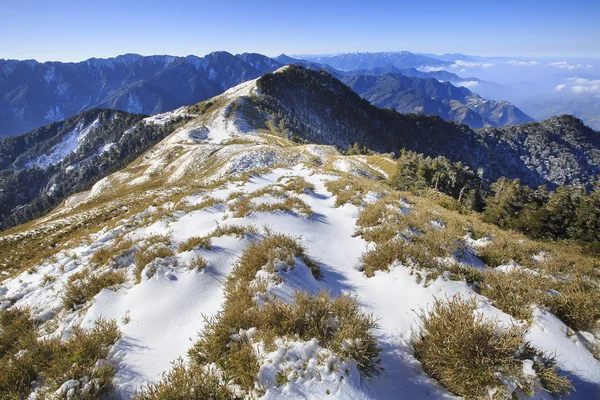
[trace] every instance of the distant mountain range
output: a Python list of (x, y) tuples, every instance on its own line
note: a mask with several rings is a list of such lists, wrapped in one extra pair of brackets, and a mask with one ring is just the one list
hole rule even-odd
[(296, 57), (306, 60), (322, 64), (326, 64), (338, 70), (346, 71), (377, 68), (386, 66), (391, 64), (398, 68), (412, 68), (424, 66), (437, 67), (449, 67), (454, 62), (445, 61), (427, 56), (404, 51), (399, 52), (383, 52), (371, 53), (367, 52), (347, 53), (335, 55), (303, 56)]
[(392, 108), (401, 113), (421, 113), (429, 115), (438, 115), (447, 120), (452, 120), (467, 124), (474, 128), (510, 125), (530, 122), (534, 120), (509, 102), (484, 99), (464, 87), (457, 87), (447, 82), (442, 82), (433, 78), (421, 78), (409, 77), (399, 73), (387, 73), (383, 75), (358, 75), (345, 77), (341, 80), (374, 105), (384, 108)]
[(51, 122), (61, 120), (91, 108), (109, 108), (135, 113), (154, 114), (170, 110), (214, 96), (235, 85), (256, 77), (280, 67), (279, 63), (265, 56), (250, 54), (235, 56), (226, 52), (215, 52), (203, 57), (144, 56), (128, 54), (109, 59), (91, 59), (77, 63), (73, 63), (0, 60), (0, 138), (25, 132)]
[[(145, 56), (128, 54), (109, 59), (92, 59), (77, 63), (72, 63), (0, 60), (0, 138), (20, 134), (55, 121), (61, 120), (92, 108), (106, 108), (151, 115), (198, 102), (216, 95), (233, 86), (289, 64), (298, 64), (310, 69), (326, 71), (338, 78), (360, 75), (379, 75), (394, 73), (421, 79), (430, 78), (449, 82), (454, 85), (476, 86), (483, 90), (495, 84), (472, 78), (461, 78), (455, 74), (445, 71), (422, 72), (414, 68), (424, 62), (434, 62), (430, 58), (406, 52), (394, 53), (365, 53), (348, 55), (347, 59), (375, 59), (379, 61), (358, 63), (353, 66), (371, 66), (371, 68), (342, 71), (321, 62), (294, 58), (284, 55), (273, 58), (258, 54), (248, 53), (233, 55), (226, 52), (215, 52), (203, 57)], [(480, 126), (523, 122), (529, 119), (505, 118), (479, 113), (482, 118), (470, 117), (468, 110), (453, 113), (440, 109), (439, 113), (442, 117)], [(419, 112), (419, 105), (414, 104), (414, 98), (406, 97), (407, 104), (399, 104), (402, 98), (398, 97), (393, 104), (378, 104), (410, 112)], [(414, 94), (426, 103), (450, 102), (450, 98), (430, 98), (426, 92)], [(424, 107), (425, 112), (437, 113), (437, 107)], [(426, 84), (415, 84), (413, 90), (418, 90)], [(439, 61), (437, 65), (447, 65), (446, 61)], [(512, 111), (507, 109), (504, 114), (509, 115)], [(507, 103), (507, 108), (515, 108)]]
[[(203, 119), (209, 114), (221, 129), (225, 126), (237, 126), (256, 133), (274, 133), (295, 140), (332, 145), (345, 149), (357, 142), (378, 152), (397, 152), (404, 148), (433, 156), (443, 155), (454, 161), (460, 161), (482, 171), (482, 176), (488, 183), (504, 176), (521, 179), (523, 183), (533, 186), (546, 184), (551, 187), (571, 183), (589, 184), (600, 171), (600, 134), (588, 128), (578, 119), (567, 116), (551, 118), (545, 121), (499, 128), (473, 129), (455, 122), (448, 122), (439, 117), (419, 114), (401, 114), (393, 110), (379, 108), (369, 103), (344, 83), (325, 71), (314, 71), (298, 66), (288, 66), (232, 89), (223, 95), (177, 111), (151, 117), (112, 110), (93, 109), (22, 135), (0, 140), (0, 230), (43, 215), (71, 194), (89, 189), (98, 180), (128, 164), (191, 118), (201, 124), (190, 129), (194, 132), (190, 140), (201, 140), (208, 130)], [(360, 90), (372, 81), (392, 82), (386, 86), (391, 89), (405, 82), (432, 96), (443, 94), (452, 97), (469, 96), (468, 90), (430, 79), (408, 78), (401, 75), (390, 74), (381, 76), (365, 75), (347, 78)], [(247, 61), (260, 68), (264, 59), (246, 54)]]

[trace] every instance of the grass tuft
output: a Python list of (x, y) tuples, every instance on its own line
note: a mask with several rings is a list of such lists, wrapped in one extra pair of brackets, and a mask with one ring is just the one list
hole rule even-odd
[[(423, 333), (414, 345), (415, 355), (420, 361), (426, 373), (439, 381), (441, 385), (457, 395), (470, 399), (486, 398), (490, 392), (497, 391), (502, 396), (511, 396), (509, 389), (498, 377), (508, 379), (516, 385), (517, 389), (529, 396), (534, 394), (537, 386), (556, 395), (566, 395), (573, 388), (567, 378), (560, 376), (554, 360), (533, 347), (524, 340), (525, 328), (514, 326), (508, 329), (500, 327), (497, 322), (486, 321), (481, 314), (475, 315), (476, 302), (464, 300), (458, 295), (445, 302), (436, 300), (428, 314), (422, 313)], [(524, 374), (523, 362), (530, 362), (537, 375), (537, 380)]]
[(64, 293), (62, 299), (63, 306), (67, 309), (73, 309), (85, 303), (90, 300), (101, 291), (106, 288), (112, 287), (124, 283), (126, 279), (124, 273), (117, 271), (110, 271), (99, 274), (93, 274), (87, 270), (74, 274), (69, 279), (64, 288)]

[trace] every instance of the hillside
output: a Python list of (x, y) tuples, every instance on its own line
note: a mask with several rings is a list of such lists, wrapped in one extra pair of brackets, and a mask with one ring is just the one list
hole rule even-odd
[(373, 105), (383, 108), (392, 108), (401, 113), (420, 113), (428, 115), (437, 115), (446, 120), (451, 120), (466, 124), (473, 128), (512, 125), (534, 121), (513, 105), (507, 102), (484, 99), (464, 87), (457, 87), (448, 82), (442, 82), (432, 78), (424, 78), (408, 77), (398, 73), (388, 73), (379, 76), (365, 75), (357, 75), (345, 78), (341, 80)]
[(5, 229), (28, 221), (45, 214), (71, 194), (89, 189), (92, 185), (105, 176), (122, 168), (154, 144), (164, 138), (185, 115), (174, 114), (164, 118), (157, 116), (145, 119), (144, 115), (132, 114), (111, 110), (92, 109), (64, 121), (46, 126), (20, 136), (8, 138), (0, 141), (0, 229)]
[[(483, 222), (477, 214), (466, 214), (443, 207), (449, 200), (436, 192), (417, 194), (393, 190), (386, 180), (397, 172), (396, 162), (387, 155), (345, 156), (332, 146), (298, 142), (297, 134), (323, 142), (350, 141), (365, 128), (381, 114), (388, 118), (372, 129), (389, 128), (388, 120), (401, 124), (405, 135), (385, 131), (372, 141), (379, 147), (416, 140), (411, 134), (433, 127), (451, 127), (439, 134), (474, 135), (468, 128), (427, 116), (401, 116), (371, 106), (330, 75), (289, 67), (235, 87), (219, 96), (185, 109), (190, 118), (128, 166), (97, 182), (89, 192), (72, 197), (49, 215), (0, 234), (0, 264), (4, 278), (0, 284), (0, 343), (5, 344), (0, 355), (0, 395), (6, 397), (93, 397), (153, 399), (165, 398), (374, 399), (482, 398), (494, 392), (499, 398), (588, 399), (600, 396), (598, 262), (575, 244), (539, 242)], [(281, 125), (269, 115), (278, 106)], [(330, 123), (316, 130), (327, 114)], [(361, 124), (351, 131), (350, 120)], [(304, 79), (291, 86), (290, 78)], [(436, 147), (442, 140), (431, 136)]]
[[(311, 71), (298, 67), (291, 66), (280, 72), (267, 74), (257, 80), (260, 95), (254, 96), (243, 102), (240, 112), (257, 127), (271, 126), (278, 127), (291, 136), (296, 135), (312, 142), (337, 146), (345, 150), (355, 142), (380, 152), (397, 152), (403, 148), (434, 156), (442, 155), (454, 161), (461, 161), (475, 170), (482, 169), (484, 179), (494, 181), (501, 177), (518, 178), (527, 185), (536, 186), (544, 184), (553, 187), (571, 182), (589, 184), (600, 171), (598, 154), (597, 133), (584, 126), (579, 120), (571, 118), (555, 118), (546, 123), (533, 123), (511, 127), (496, 128), (492, 131), (486, 130), (473, 130), (464, 125), (443, 121), (440, 117), (411, 114), (399, 114), (393, 111), (381, 109), (371, 105), (338, 80), (326, 73)], [(573, 132), (574, 141), (566, 142), (553, 132), (556, 119), (567, 129)], [(545, 161), (545, 148), (553, 148), (556, 162)], [(558, 164), (568, 162), (573, 166), (567, 170)], [(521, 132), (517, 137), (508, 132)], [(574, 142), (579, 142), (579, 149), (574, 147)], [(545, 140), (548, 147), (540, 147)], [(523, 162), (527, 158), (532, 162)]]

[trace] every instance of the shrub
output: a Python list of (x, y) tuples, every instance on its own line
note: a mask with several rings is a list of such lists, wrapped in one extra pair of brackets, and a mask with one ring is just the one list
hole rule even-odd
[[(420, 361), (426, 373), (436, 379), (451, 392), (469, 399), (475, 399), (487, 397), (490, 391), (496, 389), (509, 396), (509, 389), (499, 380), (500, 375), (514, 382), (518, 389), (531, 397), (537, 386), (558, 395), (568, 394), (572, 386), (566, 378), (560, 376), (553, 359), (548, 357), (524, 340), (525, 329), (516, 326), (506, 329), (499, 326), (497, 322), (486, 321), (482, 315), (473, 316), (476, 305), (475, 301), (466, 301), (457, 295), (446, 302), (436, 300), (428, 315), (422, 314), (423, 333), (414, 344), (415, 355)], [(531, 360), (539, 380), (532, 381), (523, 371), (523, 360)]]
[(80, 273), (73, 274), (69, 279), (65, 286), (62, 300), (63, 304), (66, 309), (73, 309), (79, 305), (84, 304), (98, 294), (102, 289), (107, 288), (124, 283), (126, 279), (124, 273), (117, 271), (110, 271), (97, 275), (92, 274), (87, 270)]

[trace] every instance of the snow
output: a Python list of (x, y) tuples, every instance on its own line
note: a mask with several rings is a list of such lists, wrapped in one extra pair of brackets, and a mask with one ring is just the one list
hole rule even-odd
[(101, 154), (109, 151), (116, 143), (112, 142), (113, 143), (107, 143), (101, 148), (100, 153)]
[(181, 107), (173, 111), (158, 114), (148, 117), (143, 120), (146, 124), (151, 123), (159, 125), (163, 125), (167, 123), (173, 119), (178, 117), (187, 115), (187, 107)]
[(44, 118), (51, 121), (56, 121), (63, 120), (65, 117), (59, 106), (53, 106), (55, 107), (50, 106), (45, 115)]
[(66, 135), (60, 142), (50, 149), (48, 153), (43, 154), (25, 164), (27, 168), (34, 166), (34, 165), (42, 168), (59, 163), (66, 157), (77, 150), (88, 134), (100, 125), (99, 119), (97, 119), (90, 124), (86, 126), (81, 122), (77, 125), (75, 129)]
[(55, 67), (54, 66), (50, 66), (45, 72), (44, 74), (44, 78), (48, 84), (54, 80)]
[[(259, 381), (267, 385), (265, 399), (286, 398), (320, 398), (325, 396), (337, 399), (406, 399), (451, 397), (447, 392), (424, 374), (413, 356), (410, 343), (420, 329), (417, 312), (428, 307), (436, 299), (458, 294), (478, 300), (478, 312), (507, 326), (515, 322), (511, 317), (493, 307), (487, 299), (477, 294), (464, 282), (448, 281), (441, 277), (426, 287), (403, 265), (393, 266), (389, 272), (377, 272), (369, 279), (359, 270), (359, 257), (368, 245), (359, 237), (354, 237), (359, 209), (350, 203), (335, 209), (335, 198), (326, 190), (325, 183), (337, 177), (316, 171), (303, 165), (293, 167), (277, 168), (240, 185), (232, 183), (214, 191), (189, 197), (186, 202), (197, 203), (207, 196), (223, 199), (235, 191), (252, 192), (277, 183), (282, 176), (301, 176), (316, 187), (314, 192), (298, 195), (315, 211), (313, 218), (284, 212), (253, 213), (244, 218), (232, 218), (226, 206), (217, 206), (191, 212), (134, 229), (126, 237), (138, 239), (153, 233), (165, 234), (170, 232), (174, 243), (212, 231), (218, 224), (267, 226), (274, 232), (284, 232), (297, 238), (307, 247), (307, 254), (319, 261), (324, 275), (324, 281), (316, 281), (302, 262), (298, 259), (294, 268), (279, 268), (277, 273), (283, 280), (274, 280), (265, 270), (258, 272), (256, 279), (269, 279), (268, 293), (288, 301), (298, 289), (314, 293), (325, 288), (334, 296), (346, 293), (356, 295), (365, 311), (374, 313), (381, 327), (376, 334), (382, 348), (381, 357), (385, 372), (367, 382), (361, 378), (355, 366), (320, 346), (316, 340), (302, 341), (291, 338), (280, 338), (275, 352), (261, 352)], [(186, 354), (205, 324), (202, 316), (216, 315), (222, 304), (224, 280), (241, 253), (255, 238), (241, 239), (226, 236), (213, 239), (213, 248), (181, 253), (168, 262), (157, 264), (156, 272), (137, 284), (128, 283), (115, 291), (105, 289), (97, 295), (89, 307), (62, 318), (64, 328), (79, 323), (88, 329), (98, 317), (116, 319), (124, 337), (112, 348), (110, 360), (117, 366), (115, 381), (118, 398), (126, 399), (144, 383), (158, 379), (170, 366), (171, 361)], [(46, 263), (32, 274), (25, 273), (2, 284), (3, 297), (12, 299), (18, 305), (34, 306), (40, 316), (46, 319), (60, 313), (60, 288), (72, 273), (81, 270), (96, 249), (109, 243), (127, 225), (126, 221), (114, 231), (100, 232), (90, 246), (72, 249), (77, 258), (64, 254), (54, 262)], [(565, 336), (566, 327), (551, 314), (537, 311), (528, 339), (550, 352), (556, 351), (559, 365), (575, 377), (578, 390), (571, 398), (589, 398), (599, 391), (600, 365), (582, 345)], [(208, 267), (200, 273), (185, 266), (196, 253), (208, 260)], [(281, 370), (289, 371), (289, 382), (279, 388), (272, 384), (274, 377)], [(46, 273), (60, 276), (54, 283), (41, 288), (41, 280)], [(373, 192), (366, 196), (376, 198)]]
[(570, 399), (587, 399), (598, 398), (600, 391), (599, 385), (600, 379), (600, 362), (596, 360), (580, 341), (571, 339), (567, 334), (569, 328), (552, 313), (539, 309), (535, 309), (533, 315), (533, 323), (527, 334), (527, 339), (543, 350), (550, 354), (555, 354), (560, 367), (571, 374), (570, 377), (577, 390), (571, 394)]
[(130, 93), (128, 97), (128, 101), (127, 106), (126, 108), (128, 112), (133, 113), (143, 113), (143, 106), (140, 99), (136, 94)]
[(210, 68), (209, 72), (208, 79), (212, 81), (215, 81), (217, 77), (216, 71), (212, 68)]

